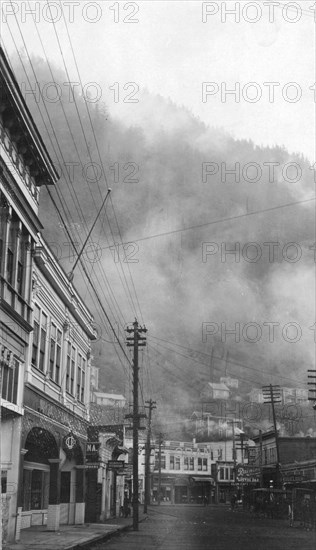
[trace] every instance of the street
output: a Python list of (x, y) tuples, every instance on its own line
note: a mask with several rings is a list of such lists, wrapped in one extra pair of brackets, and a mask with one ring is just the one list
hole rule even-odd
[(289, 527), (287, 521), (262, 518), (256, 518), (248, 512), (237, 511), (233, 513), (228, 507), (220, 506), (199, 507), (195, 506), (151, 506), (149, 510), (148, 519), (139, 524), (139, 532), (129, 531), (106, 542), (89, 546), (89, 550), (147, 550), (151, 549), (168, 550), (226, 550), (230, 549), (239, 550), (314, 550), (316, 542), (316, 531), (304, 531), (301, 526)]

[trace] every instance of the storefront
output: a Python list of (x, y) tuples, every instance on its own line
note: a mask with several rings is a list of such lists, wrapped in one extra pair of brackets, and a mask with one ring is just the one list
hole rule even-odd
[[(84, 451), (85, 436), (84, 432), (85, 424), (82, 420), (74, 418), (70, 413), (55, 405), (50, 408), (47, 401), (41, 400), (44, 409), (37, 413), (26, 405), (22, 429), (22, 443), (20, 467), (20, 477), (21, 481), (18, 502), (18, 508), (17, 531), (35, 525), (47, 525), (48, 529), (55, 530), (62, 524), (79, 524), (84, 522)], [(26, 402), (33, 403), (39, 399), (30, 389), (26, 389)], [(50, 419), (43, 413), (50, 411)]]

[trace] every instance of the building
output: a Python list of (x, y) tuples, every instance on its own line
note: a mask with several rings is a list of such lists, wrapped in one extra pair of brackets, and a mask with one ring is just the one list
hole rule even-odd
[(94, 391), (93, 394), (93, 402), (99, 405), (110, 407), (115, 407), (122, 408), (124, 407), (126, 403), (126, 399), (123, 395), (119, 394), (112, 393), (98, 392)]
[[(211, 502), (215, 497), (215, 490), (214, 492), (215, 481), (213, 475), (215, 462), (211, 454), (209, 443), (196, 443), (194, 439), (193, 442), (184, 442), (166, 441), (162, 443), (160, 456), (158, 445), (155, 446), (155, 459), (154, 470), (152, 474), (151, 495), (151, 502), (157, 502), (159, 498), (161, 502), (174, 504), (197, 503), (202, 503), (205, 496)], [(161, 469), (161, 475), (159, 481), (159, 466)]]
[(205, 400), (205, 399), (224, 400), (228, 400), (230, 396), (230, 391), (228, 387), (223, 383), (222, 382), (218, 383), (216, 383), (208, 382), (206, 386), (204, 388), (201, 393), (201, 398)]
[(58, 177), (29, 111), (23, 99), (16, 81), (2, 49), (0, 47), (0, 94), (1, 98), (0, 115), (0, 209), (1, 213), (0, 242), (1, 263), (0, 267), (1, 303), (0, 337), (1, 355), (1, 475), (3, 520), (2, 531), (4, 540), (12, 541), (15, 537), (18, 490), (22, 482), (20, 470), (20, 436), (24, 412), (23, 403), (24, 380), (30, 356), (30, 336), (33, 330), (32, 283), (33, 250), (37, 241), (37, 234), (42, 228), (38, 215), (39, 190), (41, 185), (54, 185), (57, 181)]
[(34, 251), (34, 262), (32, 279), (33, 295), (32, 305), (33, 313), (33, 331), (31, 335), (29, 359), (25, 371), (24, 414), (22, 422), (20, 472), (20, 493), (18, 501), (18, 520), (22, 528), (40, 524), (47, 525), (48, 530), (58, 530), (60, 524), (75, 524), (84, 522), (85, 509), (84, 494), (84, 465), (89, 417), (90, 352), (91, 342), (96, 336), (92, 316), (43, 239), (39, 236)]
[(42, 227), (38, 217), (39, 186), (56, 184), (58, 177), (39, 133), (21, 94), (17, 83), (2, 50), (0, 48), (1, 137), (0, 177), (1, 239), (1, 336), (1, 478), (4, 539), (8, 541), (19, 540), (20, 530), (31, 525), (47, 525), (48, 529), (58, 530), (60, 523), (83, 523), (85, 510), (85, 486), (84, 465), (89, 415), (89, 390), (90, 344), (96, 336), (91, 315), (72, 284), (40, 234)]
[(221, 383), (225, 384), (228, 388), (238, 389), (239, 385), (239, 380), (228, 376), (223, 376), (225, 377), (220, 377), (220, 383)]
[(124, 495), (124, 483), (125, 481), (122, 469), (111, 469), (111, 461), (124, 461), (124, 464), (128, 459), (128, 452), (124, 445), (124, 436), (125, 430), (123, 424), (116, 425), (98, 425), (90, 426), (88, 430), (89, 443), (95, 450), (87, 456), (87, 507), (85, 520), (89, 523), (95, 523), (99, 521), (103, 521), (110, 517), (115, 517), (119, 515), (119, 508), (123, 505)]
[(214, 470), (214, 477), (216, 484), (216, 502), (224, 503), (229, 502), (232, 494), (241, 488), (236, 479), (236, 467), (240, 464), (244, 465), (248, 464), (249, 458), (249, 448), (253, 448), (256, 444), (251, 440), (246, 440), (240, 437), (241, 431), (235, 428), (236, 435), (234, 439), (229, 438), (207, 443), (212, 460), (217, 464)]
[[(253, 463), (261, 467), (262, 483), (263, 487), (267, 487), (272, 486), (276, 487), (285, 483), (291, 475), (290, 472), (297, 470), (301, 470), (302, 481), (310, 480), (315, 478), (316, 444), (316, 437), (300, 437), (278, 436), (276, 441), (275, 431), (270, 431), (254, 437), (257, 453)], [(279, 451), (279, 473), (277, 466), (277, 440)]]
[[(301, 404), (307, 403), (308, 399), (308, 390), (303, 388), (298, 388), (280, 387), (280, 405), (295, 404)], [(251, 402), (258, 403), (264, 403), (264, 399), (262, 389), (253, 388), (249, 394), (249, 398)]]

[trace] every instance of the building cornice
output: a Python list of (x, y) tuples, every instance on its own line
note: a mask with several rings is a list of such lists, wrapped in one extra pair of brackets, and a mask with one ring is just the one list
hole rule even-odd
[(1, 108), (3, 123), (5, 127), (9, 130), (11, 139), (16, 143), (18, 154), (22, 156), (26, 165), (30, 167), (30, 174), (34, 179), (36, 186), (47, 185), (53, 185), (58, 181), (59, 177), (55, 169), (39, 132), (20, 90), (16, 79), (10, 67), (2, 48), (0, 46), (0, 86)]

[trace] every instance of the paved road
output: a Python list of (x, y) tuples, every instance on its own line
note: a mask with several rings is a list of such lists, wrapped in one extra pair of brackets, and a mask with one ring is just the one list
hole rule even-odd
[(149, 510), (148, 519), (139, 525), (139, 532), (130, 531), (112, 539), (112, 540), (89, 547), (89, 550), (316, 550), (316, 530), (307, 532), (300, 527), (289, 528), (286, 521), (261, 518), (255, 518), (248, 513), (240, 511), (234, 513), (225, 507), (217, 506), (202, 507), (190, 506), (151, 506)]

